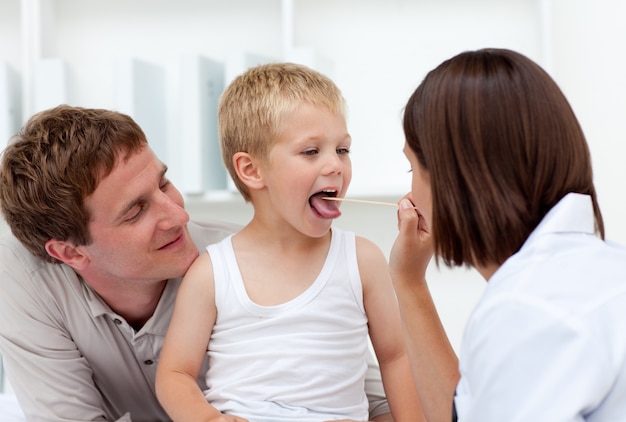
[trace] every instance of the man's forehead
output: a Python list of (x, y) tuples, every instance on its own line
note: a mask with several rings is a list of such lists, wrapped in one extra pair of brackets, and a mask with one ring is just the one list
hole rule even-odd
[[(85, 204), (88, 210), (93, 217), (99, 214), (119, 214), (134, 201), (138, 200), (159, 184), (168, 167), (158, 159), (151, 149), (144, 148), (139, 151), (129, 154), (119, 155), (112, 169), (100, 178), (94, 192), (85, 199)], [(113, 218), (113, 215), (108, 215), (106, 219)]]

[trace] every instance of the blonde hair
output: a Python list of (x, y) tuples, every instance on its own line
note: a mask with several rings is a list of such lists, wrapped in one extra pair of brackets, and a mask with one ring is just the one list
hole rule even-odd
[(282, 119), (304, 103), (325, 108), (334, 113), (345, 114), (345, 101), (340, 90), (331, 79), (320, 73), (305, 66), (291, 63), (274, 63), (254, 67), (239, 76), (226, 88), (221, 97), (218, 112), (219, 135), (223, 161), (235, 184), (246, 201), (250, 200), (248, 189), (238, 178), (233, 163), (233, 156), (238, 152), (246, 152), (261, 159), (265, 159), (273, 143), (280, 134)]

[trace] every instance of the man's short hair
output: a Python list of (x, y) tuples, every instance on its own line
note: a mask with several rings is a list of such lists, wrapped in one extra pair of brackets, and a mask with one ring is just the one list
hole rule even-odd
[(12, 232), (33, 254), (50, 262), (59, 262), (47, 254), (45, 247), (46, 242), (51, 239), (70, 241), (77, 245), (89, 244), (91, 239), (88, 227), (90, 216), (84, 205), (84, 199), (94, 192), (100, 180), (111, 172), (119, 157), (124, 159), (146, 146), (147, 142), (144, 132), (129, 116), (113, 111), (101, 109), (91, 109), (62, 105), (34, 115), (12, 139), (2, 154), (0, 169), (0, 203), (3, 214)]

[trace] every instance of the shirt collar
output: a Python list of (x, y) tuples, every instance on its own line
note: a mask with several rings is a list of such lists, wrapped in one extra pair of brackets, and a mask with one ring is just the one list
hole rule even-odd
[(82, 287), (84, 296), (88, 306), (94, 318), (106, 314), (114, 314), (110, 308), (104, 301), (89, 285), (82, 277), (83, 276), (78, 276), (80, 280)]
[[(148, 332), (154, 334), (158, 334), (165, 335), (171, 316), (177, 291), (182, 278), (176, 278), (168, 281), (153, 315), (146, 323), (139, 332)], [(118, 319), (124, 319), (113, 311), (99, 295), (80, 277), (85, 299), (94, 318), (107, 315), (113, 320)]]
[(520, 265), (513, 262), (523, 262), (529, 256), (538, 257), (537, 247), (544, 248), (547, 244), (541, 239), (553, 234), (574, 233), (579, 233), (593, 235), (595, 224), (592, 200), (589, 195), (574, 193), (569, 193), (562, 198), (546, 215), (526, 240), (520, 249), (502, 264), (489, 279), (489, 286), (493, 286), (512, 273), (519, 273)]
[(537, 237), (547, 234), (572, 232), (594, 234), (595, 228), (595, 221), (592, 201), (589, 195), (574, 193), (569, 193), (560, 200), (547, 214), (527, 239), (526, 243), (530, 243)]

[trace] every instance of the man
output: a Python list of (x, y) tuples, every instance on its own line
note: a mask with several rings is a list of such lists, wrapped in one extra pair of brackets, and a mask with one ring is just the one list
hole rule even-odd
[[(28, 420), (74, 420), (163, 421), (170, 420), (157, 401), (154, 391), (156, 367), (181, 277), (203, 247), (232, 233), (238, 226), (214, 222), (203, 226), (189, 222), (182, 196), (166, 177), (166, 167), (152, 152), (141, 129), (129, 116), (110, 111), (61, 106), (33, 116), (3, 153), (0, 175), (0, 202), (4, 216), (14, 236), (5, 236), (0, 242), (0, 348), (3, 355), (8, 376)], [(389, 418), (378, 370), (372, 363), (366, 387), (370, 400), (372, 417)]]

